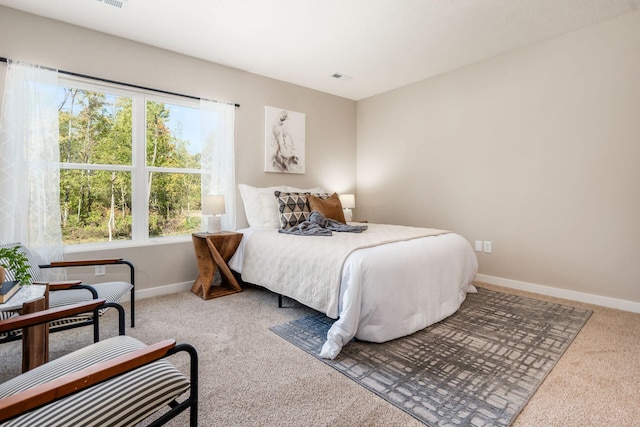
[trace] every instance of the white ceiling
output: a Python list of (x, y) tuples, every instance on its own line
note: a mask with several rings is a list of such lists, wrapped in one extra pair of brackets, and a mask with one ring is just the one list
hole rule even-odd
[[(640, 0), (130, 0), (120, 9), (97, 0), (0, 0), (2, 5), (155, 46), (265, 76), (348, 98), (358, 100), (596, 23), (637, 9)], [(354, 78), (350, 80), (336, 80), (330, 76), (338, 72)]]

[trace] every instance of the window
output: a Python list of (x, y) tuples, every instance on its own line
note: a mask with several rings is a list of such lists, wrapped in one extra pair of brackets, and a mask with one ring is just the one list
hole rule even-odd
[(200, 229), (201, 189), (202, 175), (201, 160), (202, 150), (199, 102), (179, 97), (168, 97), (111, 86), (98, 85), (73, 79), (63, 79), (58, 94), (60, 153), (60, 201), (63, 241), (66, 245), (147, 239), (189, 234)]

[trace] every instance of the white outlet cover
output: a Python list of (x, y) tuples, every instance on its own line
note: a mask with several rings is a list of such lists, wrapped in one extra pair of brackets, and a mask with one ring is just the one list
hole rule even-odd
[(483, 252), (487, 253), (491, 253), (492, 251), (492, 242), (490, 241), (484, 241), (483, 250)]
[(479, 252), (483, 251), (483, 242), (478, 240), (476, 240), (475, 243), (475, 251), (479, 251)]

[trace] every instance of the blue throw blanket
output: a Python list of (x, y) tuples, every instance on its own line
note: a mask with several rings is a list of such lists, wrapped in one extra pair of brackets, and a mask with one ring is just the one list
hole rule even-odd
[(312, 211), (308, 220), (303, 222), (295, 226), (285, 230), (283, 229), (277, 230), (281, 233), (296, 235), (311, 236), (331, 236), (333, 231), (340, 232), (352, 232), (359, 233), (367, 229), (367, 226), (356, 226), (345, 224), (335, 220), (326, 218), (320, 213), (316, 211)]

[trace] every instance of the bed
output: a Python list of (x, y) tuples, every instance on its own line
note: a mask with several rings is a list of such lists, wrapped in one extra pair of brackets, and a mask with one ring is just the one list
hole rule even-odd
[[(320, 189), (299, 190), (288, 187), (273, 187), (262, 189), (239, 185), (250, 227), (238, 231), (244, 235), (239, 248), (229, 262), (229, 267), (239, 273), (243, 281), (264, 287), (274, 292), (294, 299), (336, 320), (331, 327), (320, 354), (323, 358), (335, 358), (344, 346), (353, 338), (375, 342), (382, 342), (412, 334), (453, 314), (460, 306), (468, 292), (476, 292), (472, 284), (477, 270), (477, 258), (469, 243), (461, 236), (451, 231), (386, 224), (367, 224), (367, 230), (360, 233), (335, 232), (330, 236), (299, 236), (280, 233), (281, 221), (273, 212), (274, 190), (287, 194), (322, 193)], [(258, 221), (256, 214), (263, 215)]]

